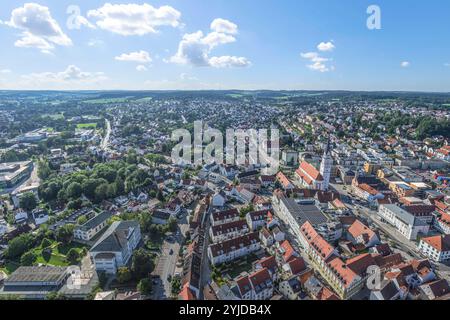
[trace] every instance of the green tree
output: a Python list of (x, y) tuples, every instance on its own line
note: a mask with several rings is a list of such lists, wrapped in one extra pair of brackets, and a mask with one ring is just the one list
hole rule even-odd
[(154, 268), (154, 263), (152, 258), (143, 248), (136, 250), (133, 254), (132, 261), (132, 265), (131, 269), (133, 273), (134, 279), (139, 280), (148, 277), (153, 270)]
[(30, 249), (31, 246), (33, 241), (31, 235), (29, 234), (24, 234), (14, 238), (9, 242), (8, 247), (5, 253), (5, 257), (12, 259), (20, 256)]
[(68, 262), (73, 265), (77, 264), (80, 257), (79, 258), (79, 254), (75, 248), (71, 248), (68, 252), (66, 257)]
[(37, 201), (35, 196), (33, 193), (29, 192), (27, 192), (20, 197), (19, 204), (20, 208), (28, 212), (33, 210), (35, 209), (37, 205)]
[(76, 182), (72, 182), (67, 188), (66, 193), (67, 198), (70, 199), (77, 199), (81, 196), (82, 192), (82, 186), (80, 183)]
[(132, 275), (128, 267), (120, 267), (117, 271), (117, 281), (122, 284), (129, 282), (132, 279)]
[(73, 237), (73, 235), (74, 225), (71, 224), (67, 224), (59, 228), (56, 233), (56, 237), (57, 241), (59, 241), (64, 244), (68, 244), (72, 241)]
[(52, 243), (48, 238), (44, 238), (41, 243), (41, 248), (45, 248), (50, 247), (50, 246)]
[(29, 251), (25, 253), (21, 256), (20, 262), (21, 266), (32, 266), (36, 260), (37, 258), (36, 254), (34, 252), (30, 251)]
[(148, 278), (144, 278), (140, 280), (137, 286), (138, 291), (143, 295), (150, 295), (151, 293), (152, 287), (152, 283), (150, 279)]
[(168, 221), (168, 225), (169, 231), (174, 232), (176, 232), (178, 227), (178, 223), (176, 219), (172, 216), (171, 216)]

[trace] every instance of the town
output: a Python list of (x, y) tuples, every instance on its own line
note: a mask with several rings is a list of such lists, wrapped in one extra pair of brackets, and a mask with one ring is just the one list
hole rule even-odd
[[(26, 92), (0, 91), (0, 299), (91, 300), (450, 300), (450, 94), (316, 91), (234, 91)], [(193, 133), (196, 120), (225, 134), (228, 129), (277, 129), (280, 133), (280, 166), (275, 174), (266, 174), (263, 166), (253, 161), (231, 164), (207, 162), (193, 164), (172, 161), (171, 152), (178, 142), (172, 139), (172, 131), (182, 129)]]

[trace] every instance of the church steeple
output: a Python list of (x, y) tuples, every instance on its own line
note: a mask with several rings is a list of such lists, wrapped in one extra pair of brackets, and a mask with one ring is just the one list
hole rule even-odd
[(330, 136), (328, 136), (327, 144), (326, 145), (322, 159), (321, 165), (320, 168), (320, 172), (323, 178), (322, 190), (328, 190), (331, 175), (331, 171), (333, 163), (333, 160), (331, 156), (331, 145)]

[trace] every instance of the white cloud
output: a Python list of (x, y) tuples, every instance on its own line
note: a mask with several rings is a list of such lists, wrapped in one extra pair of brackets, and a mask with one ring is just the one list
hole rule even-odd
[(218, 57), (211, 57), (209, 61), (210, 65), (217, 68), (236, 67), (246, 67), (251, 65), (251, 63), (248, 59), (244, 57), (226, 56), (222, 56)]
[(329, 41), (330, 42), (321, 42), (317, 47), (318, 50), (323, 52), (332, 51), (335, 49), (335, 44), (334, 46), (333, 42)]
[(444, 66), (446, 67), (450, 67), (450, 63), (445, 63)]
[(238, 32), (238, 28), (236, 24), (227, 20), (221, 18), (217, 18), (212, 22), (210, 27), (213, 31), (221, 33), (233, 34), (237, 34)]
[[(177, 52), (168, 61), (173, 63), (182, 64), (187, 64), (199, 67), (202, 66), (209, 66), (218, 68), (231, 67), (241, 67), (250, 65), (250, 61), (244, 57), (227, 56), (215, 57), (210, 57), (211, 52), (216, 46), (235, 42), (236, 38), (230, 33), (237, 33), (239, 28), (233, 23), (223, 19), (215, 19), (211, 25), (212, 31), (205, 35), (201, 30), (190, 34), (185, 34), (179, 44)], [(219, 32), (219, 30), (227, 32)]]
[(134, 62), (143, 63), (149, 63), (153, 60), (152, 59), (147, 51), (141, 50), (137, 52), (135, 52), (125, 53), (115, 57), (115, 60), (122, 61)]
[(79, 26), (83, 26), (87, 27), (91, 29), (96, 29), (96, 26), (94, 25), (90, 22), (84, 17), (80, 15), (78, 15), (75, 19), (75, 24)]
[(40, 49), (42, 52), (47, 53), (54, 49), (55, 45), (64, 46), (72, 46), (72, 41), (62, 30), (58, 23), (52, 17), (48, 8), (35, 3), (27, 3), (22, 7), (16, 8), (11, 13), (11, 19), (4, 23), (11, 27), (22, 30), (21, 38), (15, 42), (15, 46), (20, 47), (28, 47)]
[(99, 39), (90, 39), (87, 44), (88, 46), (93, 47), (98, 47), (103, 45), (104, 43), (104, 41)]
[(313, 63), (308, 65), (307, 65), (310, 69), (315, 71), (324, 72), (332, 71), (334, 70), (334, 66), (327, 66), (327, 62), (331, 61), (331, 59), (322, 57), (316, 52), (308, 52), (306, 53), (301, 53), (301, 57), (305, 59), (309, 60)]
[(9, 69), (2, 69), (1, 71), (0, 69), (0, 73), (3, 74), (8, 74), (13, 72)]
[(172, 7), (168, 6), (163, 6), (156, 8), (146, 3), (141, 5), (137, 4), (113, 4), (107, 3), (95, 10), (88, 11), (88, 17), (95, 19), (98, 27), (105, 30), (125, 36), (138, 35), (140, 36), (151, 33), (157, 33), (160, 26), (167, 26), (176, 27), (180, 26), (180, 21), (181, 13)]
[(34, 86), (49, 85), (56, 85), (63, 86), (68, 84), (81, 85), (87, 85), (100, 82), (106, 80), (107, 78), (103, 72), (85, 72), (81, 70), (81, 69), (74, 65), (69, 65), (64, 71), (58, 72), (54, 72), (32, 73), (28, 75), (23, 75), (22, 78), (26, 84), (33, 84)]
[(401, 67), (406, 68), (410, 66), (410, 62), (408, 61), (404, 61), (400, 63)]
[(142, 72), (146, 71), (149, 69), (144, 65), (138, 65), (136, 68), (137, 71)]

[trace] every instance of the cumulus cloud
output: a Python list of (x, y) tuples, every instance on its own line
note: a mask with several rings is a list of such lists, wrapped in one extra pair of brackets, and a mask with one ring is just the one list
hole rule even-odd
[(216, 46), (235, 42), (236, 40), (233, 34), (237, 34), (238, 30), (237, 26), (232, 22), (222, 19), (215, 19), (210, 27), (212, 31), (205, 35), (201, 30), (193, 33), (185, 34), (179, 44), (176, 54), (169, 59), (169, 62), (180, 64), (187, 64), (199, 67), (204, 66), (209, 66), (218, 68), (231, 67), (245, 67), (250, 65), (250, 61), (244, 57), (229, 56), (215, 57), (210, 57), (211, 52)]
[(55, 48), (55, 45), (64, 46), (72, 46), (72, 41), (62, 30), (56, 20), (52, 18), (49, 8), (35, 3), (26, 3), (21, 7), (14, 9), (11, 13), (11, 19), (4, 24), (17, 29), (22, 30), (21, 38), (15, 42), (15, 46), (19, 47), (34, 48), (40, 49), (43, 53), (48, 53)]
[(328, 66), (326, 63), (332, 60), (331, 59), (322, 57), (316, 52), (308, 52), (306, 53), (301, 53), (301, 57), (303, 58), (311, 61), (311, 64), (307, 65), (311, 70), (322, 72), (326, 72), (334, 70), (334, 66)]
[(87, 16), (95, 20), (98, 27), (105, 30), (125, 36), (137, 35), (141, 36), (151, 33), (157, 33), (159, 27), (166, 26), (176, 27), (180, 26), (181, 13), (170, 6), (163, 6), (156, 8), (146, 3), (141, 5), (137, 4), (113, 4), (107, 3), (97, 9), (88, 11)]
[(410, 66), (410, 62), (408, 61), (404, 61), (400, 63), (401, 67), (406, 68)]
[(234, 23), (222, 18), (218, 18), (214, 20), (213, 21), (210, 27), (213, 31), (221, 33), (233, 34), (237, 34), (238, 32), (238, 26)]
[(115, 57), (115, 60), (120, 61), (134, 62), (143, 63), (149, 63), (153, 60), (152, 59), (147, 51), (141, 50), (137, 52), (135, 52), (125, 53)]
[(248, 59), (244, 57), (226, 56), (222, 56), (218, 57), (211, 57), (209, 61), (210, 65), (217, 68), (236, 67), (245, 67), (251, 65), (251, 63)]
[(334, 46), (333, 42), (329, 41), (330, 42), (321, 42), (317, 47), (318, 50), (323, 52), (332, 51), (335, 49), (335, 44)]
[(137, 71), (142, 72), (146, 71), (149, 69), (144, 65), (138, 65), (136, 68)]
[(76, 84), (81, 85), (97, 83), (107, 79), (107, 78), (103, 72), (85, 72), (81, 70), (81, 69), (74, 65), (69, 65), (64, 71), (58, 72), (54, 72), (32, 73), (28, 75), (23, 75), (22, 78), (26, 83), (32, 83), (37, 86), (44, 84), (45, 85), (53, 85)]

